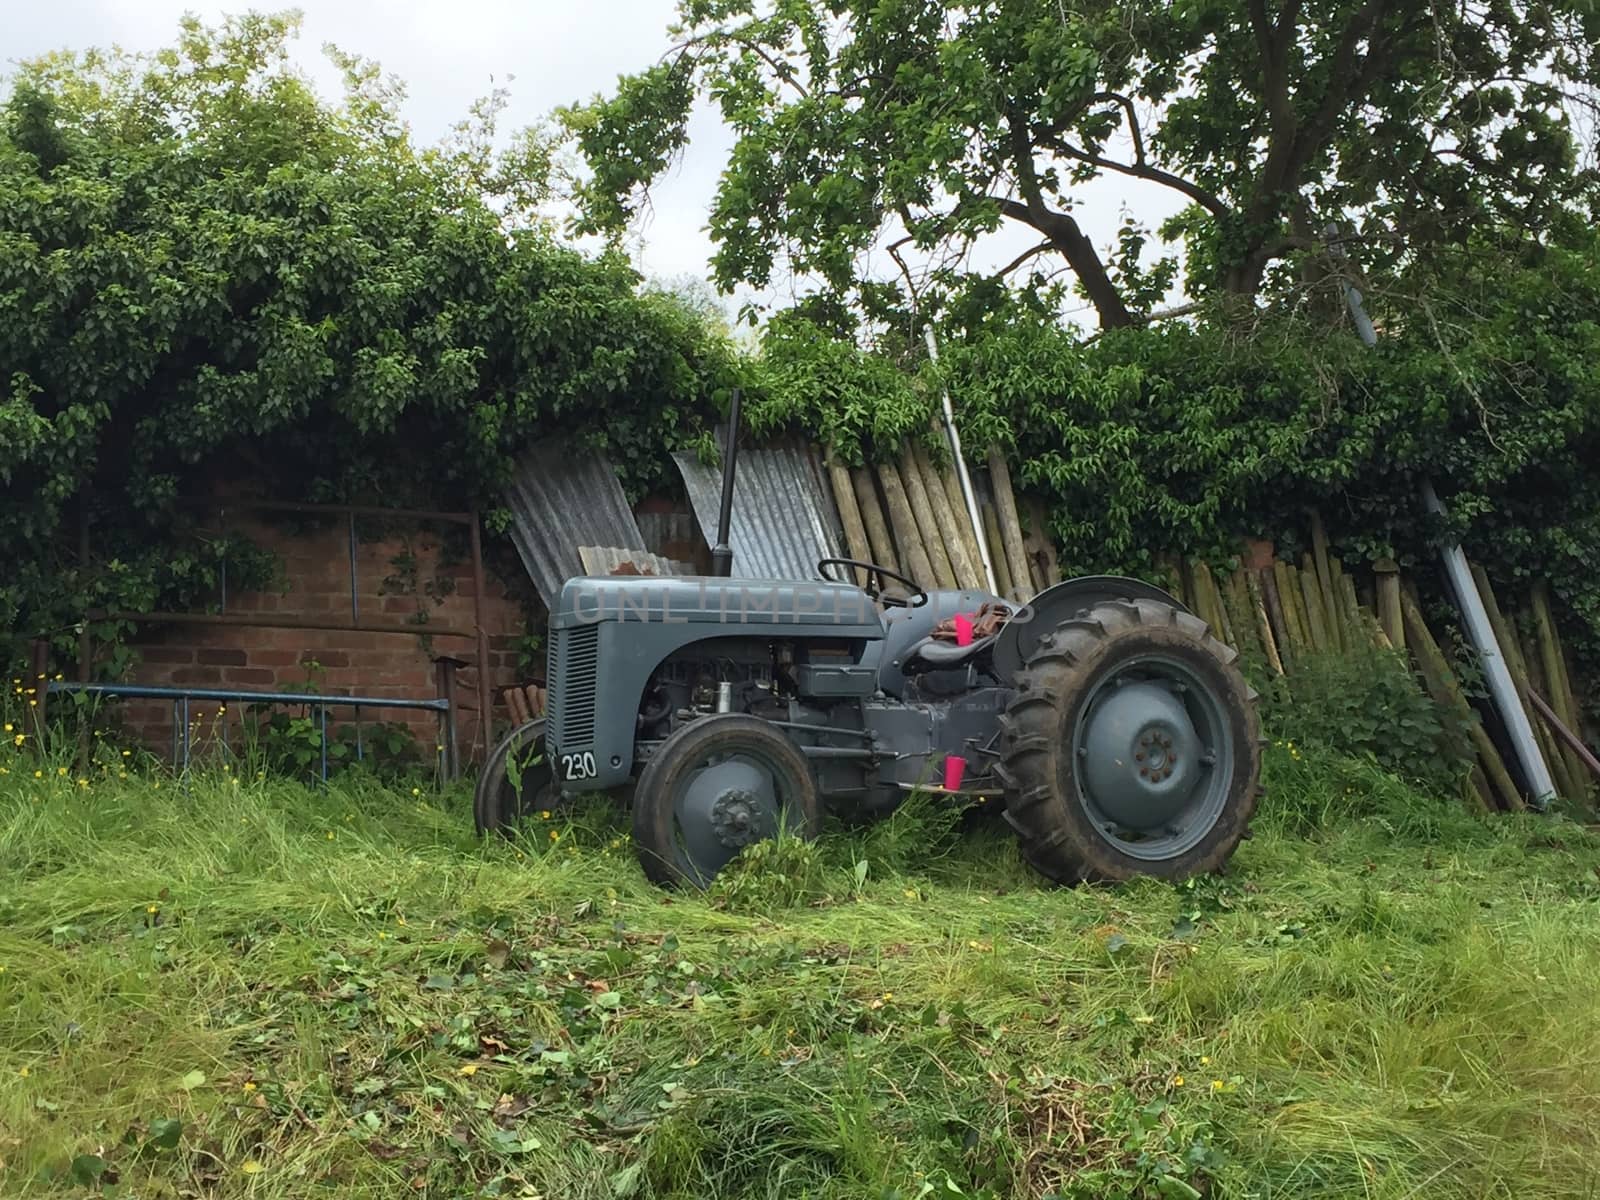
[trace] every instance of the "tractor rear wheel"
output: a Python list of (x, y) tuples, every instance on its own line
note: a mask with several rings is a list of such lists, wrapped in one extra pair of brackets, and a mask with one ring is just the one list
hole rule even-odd
[(815, 781), (804, 755), (786, 735), (758, 718), (742, 714), (718, 714), (678, 728), (658, 747), (640, 774), (633, 801), (633, 835), (637, 856), (647, 876), (656, 884), (707, 887), (718, 872), (747, 846), (785, 832), (811, 841), (821, 832), (822, 810)]
[(1016, 691), (1003, 720), (1002, 769), (1007, 787), (1007, 819), (1020, 836), (1023, 856), (1044, 875), (1059, 882), (1126, 879), (1140, 874), (1178, 879), (1222, 867), (1244, 836), (1256, 806), (1260, 758), (1260, 734), (1253, 693), (1234, 664), (1237, 654), (1211, 634), (1205, 622), (1180, 608), (1151, 599), (1103, 602), (1041, 637), (1015, 679)]
[(480, 772), (474, 795), (474, 817), (478, 832), (483, 835), (493, 831), (510, 832), (525, 817), (534, 812), (551, 810), (559, 806), (564, 798), (554, 782), (553, 773), (547, 761), (544, 739), (545, 720), (537, 718), (514, 729), (494, 747)]

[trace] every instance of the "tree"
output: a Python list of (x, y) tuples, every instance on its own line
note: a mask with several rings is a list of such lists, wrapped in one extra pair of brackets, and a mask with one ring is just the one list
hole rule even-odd
[[(710, 97), (736, 136), (710, 217), (719, 285), (767, 285), (780, 260), (871, 309), (875, 297), (861, 288), (863, 252), (883, 239), (961, 257), (974, 240), (1010, 221), (1039, 236), (1002, 274), (1040, 270), (1050, 258), (1069, 268), (1105, 326), (1127, 325), (1163, 296), (1178, 267), (1172, 258), (1144, 263), (1146, 231), (1125, 223), (1109, 257), (1074, 215), (1074, 195), (1089, 180), (1116, 176), (1177, 193), (1187, 206), (1167, 231), (1187, 249), (1189, 294), (1251, 297), (1294, 278), (1273, 268), (1298, 252), (1320, 248), (1326, 222), (1355, 216), (1370, 266), (1498, 228), (1520, 238), (1600, 213), (1596, 173), (1582, 168), (1574, 114), (1598, 112), (1600, 13), (1588, 0), (1467, 0), (1421, 4), (1390, 0), (996, 0), (980, 5), (944, 0), (679, 0), (678, 45), (658, 64), (621, 80), (615, 94), (566, 111), (562, 118), (593, 172), (581, 190), (582, 230), (618, 230), (686, 139), (686, 118), (697, 97)], [(958, 266), (937, 276), (943, 289), (972, 281)]]
[[(61, 626), (91, 607), (138, 609), (206, 593), (214, 561), (176, 552), (182, 511), (174, 499), (241, 476), (275, 497), (366, 500), (433, 508), (493, 505), (509, 464), (536, 437), (569, 434), (605, 445), (633, 485), (661, 466), (663, 441), (687, 435), (732, 361), (730, 348), (681, 304), (639, 294), (639, 276), (618, 254), (592, 259), (560, 245), (537, 215), (549, 156), (536, 134), (494, 151), (492, 97), (443, 147), (414, 146), (395, 109), (400, 89), (362, 60), (335, 53), (347, 76), (344, 98), (327, 104), (287, 62), (295, 19), (249, 15), (212, 29), (187, 20), (177, 45), (153, 56), (61, 55), (23, 66), (0, 112), (0, 512), (0, 558), (13, 565), (0, 584), (0, 626), (23, 632)], [(81, 511), (93, 516), (97, 551), (119, 568), (78, 575), (71, 533)]]

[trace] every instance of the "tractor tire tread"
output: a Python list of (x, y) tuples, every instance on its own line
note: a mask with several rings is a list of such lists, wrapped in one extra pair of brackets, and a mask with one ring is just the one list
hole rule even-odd
[[(1247, 829), (1259, 798), (1260, 731), (1255, 711), (1256, 694), (1237, 671), (1238, 654), (1214, 635), (1204, 620), (1174, 605), (1143, 598), (1108, 602), (1065, 622), (1040, 642), (1019, 673), (1014, 696), (1001, 723), (999, 774), (1007, 789), (1006, 820), (1018, 834), (1024, 859), (1047, 878), (1060, 883), (1125, 879), (1141, 872), (1175, 878), (1217, 870), (1228, 860)], [(1134, 860), (1122, 854), (1096, 830), (1073, 796), (1063, 795), (1061, 755), (1073, 753), (1064, 727), (1069, 709), (1123, 649), (1146, 644), (1201, 650), (1210, 661), (1228, 721), (1234, 724), (1236, 753), (1244, 759), (1222, 814), (1198, 844), (1171, 860)]]

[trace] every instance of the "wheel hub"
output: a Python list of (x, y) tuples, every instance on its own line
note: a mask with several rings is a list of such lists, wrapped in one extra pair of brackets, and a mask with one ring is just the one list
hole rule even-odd
[(756, 761), (734, 755), (696, 771), (684, 784), (675, 801), (677, 824), (686, 858), (703, 885), (745, 847), (774, 836), (779, 827), (781, 806), (772, 774)]
[(1083, 778), (1096, 808), (1121, 827), (1144, 833), (1161, 833), (1188, 805), (1203, 772), (1205, 749), (1179, 695), (1168, 685), (1147, 681), (1120, 686), (1093, 708), (1082, 730)]
[(761, 800), (754, 792), (743, 788), (729, 788), (713, 801), (709, 817), (713, 832), (722, 845), (732, 848), (742, 848), (760, 840), (763, 835), (759, 812)]

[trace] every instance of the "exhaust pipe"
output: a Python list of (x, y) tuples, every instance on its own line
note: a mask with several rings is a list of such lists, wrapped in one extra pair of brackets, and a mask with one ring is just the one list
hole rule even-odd
[(732, 392), (723, 452), (723, 476), (716, 536), (717, 540), (711, 551), (711, 575), (718, 577), (731, 577), (733, 554), (729, 541), (737, 457), (742, 391), (736, 388)]

